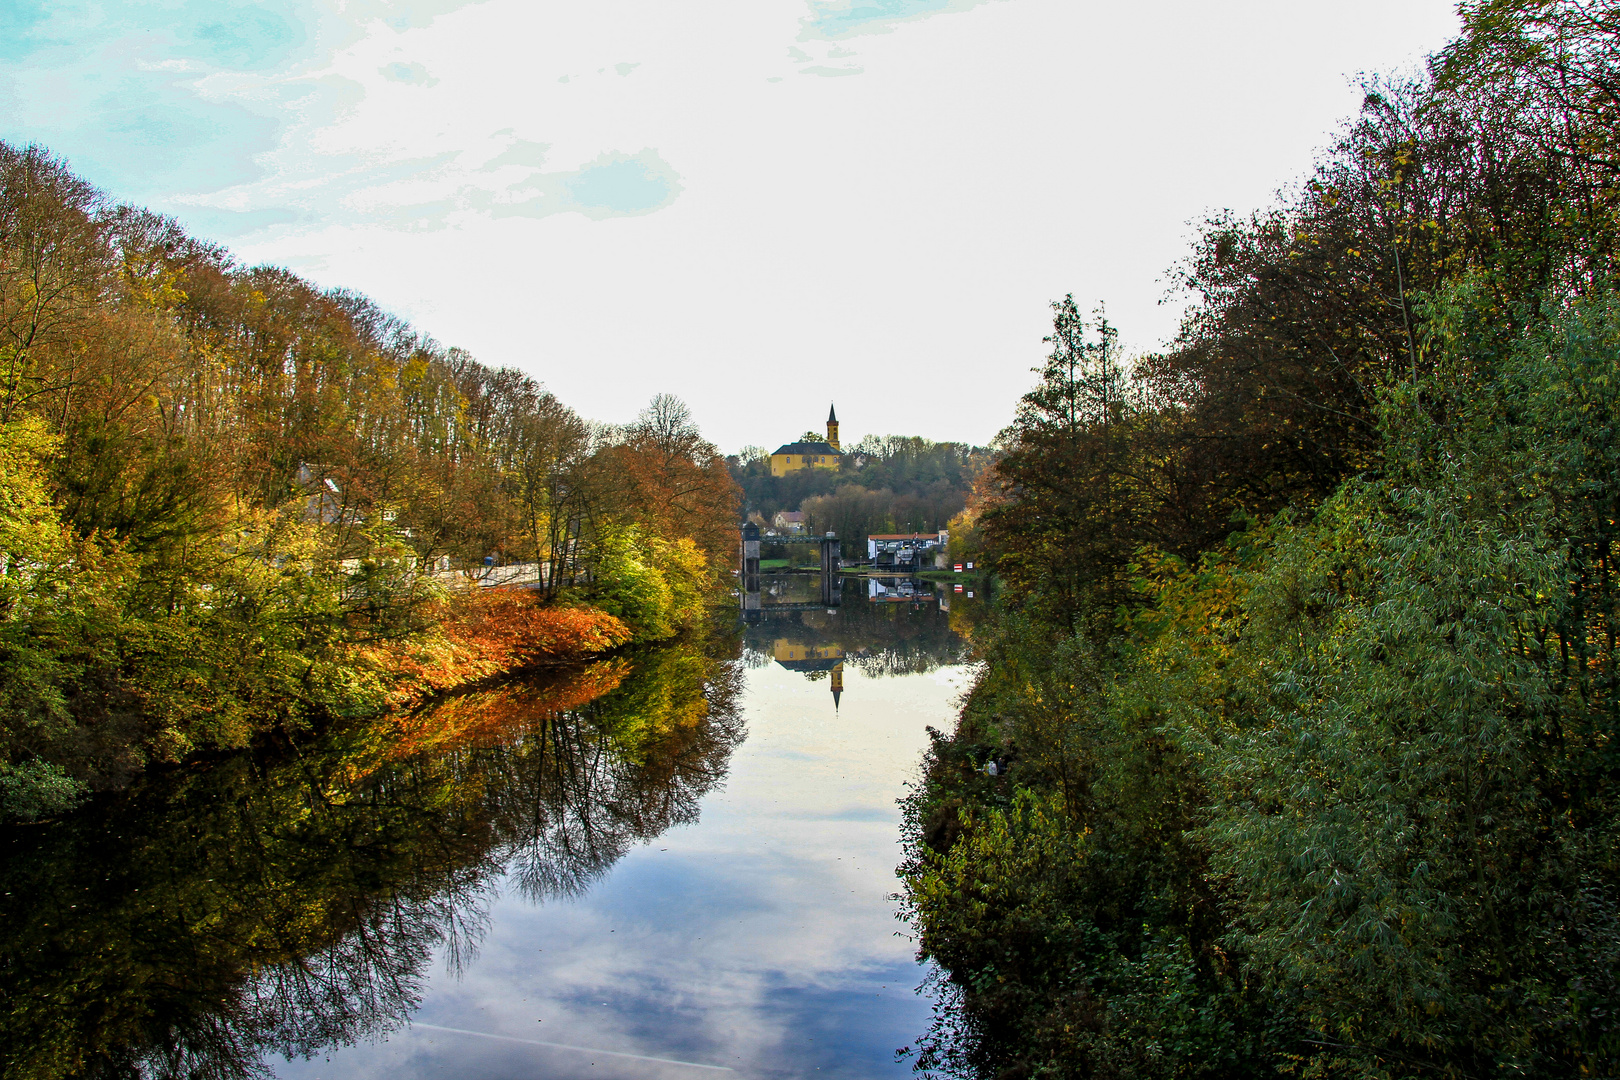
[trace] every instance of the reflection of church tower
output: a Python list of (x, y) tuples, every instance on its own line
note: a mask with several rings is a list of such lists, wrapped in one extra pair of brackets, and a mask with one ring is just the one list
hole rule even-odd
[(839, 427), (834, 408), (830, 406), (827, 424), (827, 443), (836, 451), (841, 451), (839, 440)]
[(843, 681), (842, 660), (831, 669), (831, 689), (835, 705), (835, 713), (837, 710), (843, 688)]

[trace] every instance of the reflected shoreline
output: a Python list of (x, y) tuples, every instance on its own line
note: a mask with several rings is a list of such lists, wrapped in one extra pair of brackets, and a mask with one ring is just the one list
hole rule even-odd
[(961, 627), (967, 609), (953, 596), (918, 589), (904, 601), (875, 602), (864, 585), (836, 610), (768, 611), (758, 624), (448, 694), (409, 714), (352, 723), (147, 776), (126, 792), (103, 796), (61, 820), (8, 832), (0, 861), (0, 1075), (23, 1078), (196, 1076), (224, 1079), (269, 1075), (273, 1058), (306, 1059), (402, 1030), (417, 1012), (442, 960), (455, 977), (475, 961), (488, 932), (497, 888), (533, 906), (585, 895), (637, 845), (698, 820), (702, 800), (726, 779), (745, 736), (741, 697), (746, 671), (770, 665), (827, 685), (836, 712), (845, 664), (871, 678), (926, 673), (967, 658)]
[(504, 879), (533, 904), (582, 894), (635, 844), (697, 818), (700, 800), (727, 772), (730, 755), (745, 735), (737, 703), (741, 680), (737, 641), (717, 639), (629, 653), (563, 672), (543, 672), (442, 698), (407, 716), (341, 726), (284, 749), (263, 748), (148, 777), (127, 792), (102, 798), (57, 822), (10, 833), (0, 865), (4, 938), (0, 940), (0, 1072), (9, 1077), (194, 1075), (225, 1078), (266, 1075), (265, 1056), (304, 1057), (400, 1028), (415, 1009), (435, 954), (456, 970), (473, 960), (486, 929), (491, 887)]
[(761, 606), (747, 612), (742, 626), (744, 661), (750, 668), (772, 663), (799, 672), (812, 681), (827, 679), (836, 683), (845, 665), (873, 677), (923, 674), (969, 660), (971, 631), (989, 599), (956, 592), (951, 584), (933, 582), (913, 576), (844, 575), (839, 606), (822, 607), (813, 604), (819, 581), (811, 574), (762, 575)]

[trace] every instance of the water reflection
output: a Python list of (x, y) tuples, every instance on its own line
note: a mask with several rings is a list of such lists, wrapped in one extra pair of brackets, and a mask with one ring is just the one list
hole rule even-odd
[(841, 607), (768, 612), (739, 639), (617, 658), (571, 673), (454, 697), (398, 723), (362, 725), (154, 777), (140, 790), (52, 824), (17, 828), (0, 841), (0, 1076), (421, 1077), (440, 1075), (692, 1076), (694, 1067), (802, 1077), (904, 1075), (892, 1052), (926, 1026), (927, 1004), (911, 993), (920, 976), (892, 918), (899, 817), (895, 807), (932, 724), (944, 723), (964, 682), (962, 629), (978, 609), (948, 583), (895, 602), (873, 602), (865, 581), (850, 581)]
[(8, 1077), (133, 1076), (237, 1077), (263, 1074), (266, 1052), (301, 1058), (398, 1027), (416, 1006), (431, 957), (441, 954), (453, 968), (470, 963), (486, 930), (489, 889), (503, 872), (530, 901), (580, 895), (634, 844), (696, 817), (700, 798), (720, 779), (743, 732), (737, 705), (739, 666), (710, 650), (673, 648), (451, 698), (403, 722), (361, 726), (153, 778), (139, 790), (55, 823), (12, 830), (0, 862), (0, 1073)]
[(745, 660), (753, 668), (770, 662), (805, 675), (809, 680), (830, 680), (835, 703), (843, 689), (841, 675), (846, 668), (858, 668), (868, 677), (925, 674), (944, 666), (960, 664), (966, 661), (972, 624), (983, 609), (984, 598), (955, 592), (951, 583), (937, 583), (913, 577), (875, 577), (844, 580), (841, 607), (806, 611), (784, 605), (804, 603), (816, 586), (814, 577), (785, 575), (766, 579), (766, 598), (757, 620), (744, 627)]

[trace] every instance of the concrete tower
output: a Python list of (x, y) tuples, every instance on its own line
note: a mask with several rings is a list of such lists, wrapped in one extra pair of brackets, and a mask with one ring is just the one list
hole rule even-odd
[(834, 408), (830, 406), (829, 415), (827, 423), (827, 443), (836, 451), (841, 451), (838, 435), (839, 427)]

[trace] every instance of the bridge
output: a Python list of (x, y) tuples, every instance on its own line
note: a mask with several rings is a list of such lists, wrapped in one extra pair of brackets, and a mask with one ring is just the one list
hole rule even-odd
[[(807, 610), (839, 606), (841, 602), (839, 571), (841, 564), (839, 540), (833, 532), (821, 536), (770, 537), (769, 543), (800, 544), (816, 544), (820, 546), (820, 574), (821, 600), (814, 604), (770, 604), (772, 610)], [(756, 622), (762, 617), (760, 555), (761, 533), (759, 526), (751, 522), (741, 528), (741, 556), (740, 579), (742, 612), (747, 621)]]

